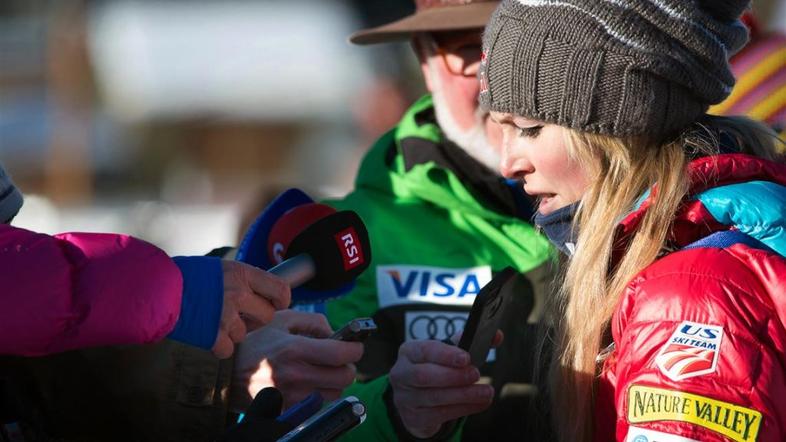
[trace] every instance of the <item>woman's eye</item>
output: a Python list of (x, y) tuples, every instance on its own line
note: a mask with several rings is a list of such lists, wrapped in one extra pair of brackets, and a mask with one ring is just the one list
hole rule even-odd
[(543, 126), (532, 126), (534, 127), (518, 128), (518, 135), (521, 137), (525, 137), (534, 138), (538, 136)]

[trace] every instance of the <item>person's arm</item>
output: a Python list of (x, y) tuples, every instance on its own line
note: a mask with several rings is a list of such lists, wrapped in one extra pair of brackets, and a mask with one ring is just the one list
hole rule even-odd
[(125, 235), (74, 233), (52, 236), (36, 233), (6, 225), (0, 225), (0, 338), (0, 353), (33, 356), (91, 346), (147, 343), (160, 340), (170, 332), (177, 322), (181, 304), (182, 278), (177, 266), (163, 251), (147, 243)]
[[(613, 396), (605, 394), (603, 384), (599, 397), (614, 401), (616, 412), (616, 440), (637, 440), (636, 436), (656, 437), (668, 440), (724, 441), (728, 440), (770, 442), (783, 441), (786, 433), (786, 374), (784, 370), (786, 339), (783, 320), (768, 299), (782, 299), (783, 289), (782, 275), (786, 274), (786, 263), (773, 261), (757, 269), (771, 278), (769, 283), (759, 278), (737, 258), (731, 258), (722, 249), (703, 249), (701, 256), (692, 250), (696, 260), (679, 262), (679, 269), (662, 262), (635, 280), (626, 293), (620, 307), (620, 317), (613, 326), (616, 349), (606, 366), (614, 373), (601, 379), (616, 379)], [(688, 252), (682, 252), (663, 259), (684, 257)], [(608, 403), (598, 403), (598, 407), (609, 407)], [(614, 431), (610, 420), (607, 431)]]
[(93, 346), (148, 343), (158, 341), (171, 333), (174, 339), (214, 351), (218, 357), (227, 357), (232, 353), (233, 344), (244, 339), (247, 329), (241, 313), (257, 326), (272, 320), (273, 311), (289, 305), (289, 290), (284, 282), (274, 276), (245, 264), (206, 257), (177, 258), (173, 260), (155, 246), (126, 235), (86, 233), (70, 233), (52, 236), (0, 224), (0, 354), (34, 356)]

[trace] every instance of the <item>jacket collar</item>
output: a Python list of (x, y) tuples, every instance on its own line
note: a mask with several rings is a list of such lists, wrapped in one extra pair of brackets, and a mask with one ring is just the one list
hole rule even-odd
[[(776, 221), (783, 225), (785, 215), (778, 220), (755, 220), (758, 214), (751, 209), (759, 205), (763, 207), (774, 204), (781, 206), (786, 203), (786, 165), (739, 153), (730, 153), (703, 157), (693, 160), (688, 167), (690, 182), (689, 196), (679, 210), (675, 218), (670, 240), (675, 247), (680, 248), (714, 232), (734, 228), (744, 231), (738, 221), (743, 214), (730, 213), (735, 210), (745, 210), (749, 225), (758, 222), (762, 225)], [(618, 226), (616, 234), (618, 247), (623, 247), (626, 241), (638, 227), (644, 215), (657, 195), (657, 185), (655, 185), (638, 205), (636, 209), (623, 218)], [(743, 196), (748, 200), (737, 204), (718, 206), (714, 203), (728, 198), (733, 185), (750, 182), (761, 182), (777, 191)]]
[(511, 218), (529, 221), (533, 214), (531, 200), (523, 192), (519, 183), (510, 183), (498, 174), (477, 161), (455, 144), (445, 138), (437, 123), (431, 97), (427, 95), (415, 102), (405, 114), (396, 128), (384, 136), (372, 149), (361, 166), (356, 185), (376, 188), (391, 192), (401, 198), (411, 197), (424, 200), (442, 208), (459, 210), (489, 219), (507, 220)]

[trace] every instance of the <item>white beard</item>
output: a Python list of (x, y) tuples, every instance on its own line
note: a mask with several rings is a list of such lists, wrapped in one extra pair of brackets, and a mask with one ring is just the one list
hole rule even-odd
[(472, 157), (492, 170), (497, 172), (500, 162), (500, 156), (488, 141), (485, 130), (485, 119), (487, 114), (478, 107), (475, 112), (473, 126), (467, 130), (462, 129), (455, 120), (444, 96), (441, 83), (434, 65), (435, 59), (430, 57), (428, 63), (431, 72), (433, 89), (432, 95), (436, 118), (441, 129), (446, 137), (464, 150)]

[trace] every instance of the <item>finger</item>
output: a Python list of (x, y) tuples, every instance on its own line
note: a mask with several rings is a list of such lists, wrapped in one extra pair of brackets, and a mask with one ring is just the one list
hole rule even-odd
[(238, 311), (245, 317), (250, 319), (249, 322), (266, 325), (272, 321), (275, 310), (273, 305), (266, 299), (251, 293), (243, 293), (235, 300)]
[(485, 404), (491, 402), (494, 392), (493, 388), (489, 385), (476, 384), (470, 386), (413, 390), (413, 401), (418, 404), (418, 408), (429, 408), (447, 406), (477, 404)]
[(337, 367), (342, 366), (359, 361), (363, 354), (363, 347), (362, 343), (356, 342), (349, 342), (327, 339), (309, 339), (303, 341), (303, 345), (300, 349), (303, 361), (312, 364), (317, 365)]
[(245, 323), (239, 316), (235, 316), (234, 318), (230, 319), (227, 329), (227, 333), (231, 341), (235, 343), (239, 343), (243, 341), (247, 333), (247, 329)]
[(470, 364), (470, 358), (468, 353), (460, 348), (443, 343), (439, 341), (429, 340), (422, 340), (418, 341), (410, 341), (403, 344), (399, 350), (399, 357), (404, 357), (413, 363), (433, 363), (446, 366), (459, 367), (464, 367)]
[(270, 301), (276, 310), (282, 310), (289, 306), (291, 299), (291, 293), (289, 285), (282, 279), (270, 273), (249, 265), (243, 267), (250, 288), (258, 295)]
[(232, 341), (226, 333), (219, 331), (217, 338), (212, 350), (215, 356), (220, 359), (224, 359), (229, 358), (232, 354), (234, 350), (234, 345)]
[(322, 338), (330, 336), (333, 331), (324, 315), (316, 313), (310, 313), (291, 310), (282, 310), (277, 316), (284, 318), (284, 322), (290, 333)]
[(442, 365), (427, 363), (405, 365), (402, 369), (391, 373), (391, 381), (398, 385), (402, 385), (413, 388), (458, 387), (472, 385), (480, 378), (479, 371), (474, 366), (470, 366), (459, 368), (447, 367)]

